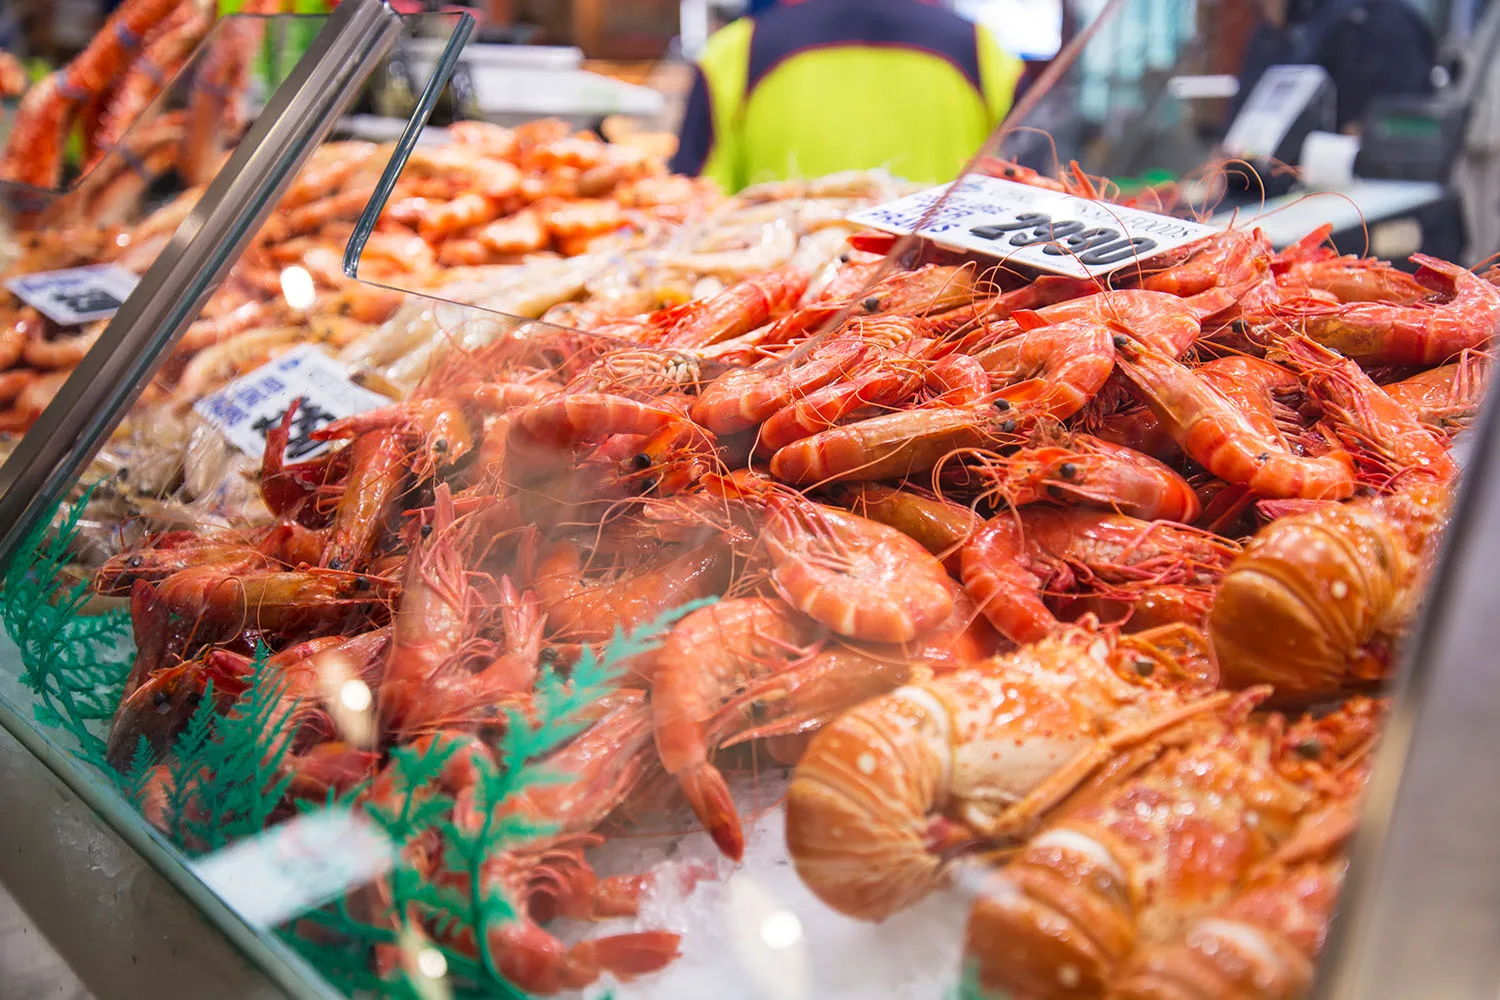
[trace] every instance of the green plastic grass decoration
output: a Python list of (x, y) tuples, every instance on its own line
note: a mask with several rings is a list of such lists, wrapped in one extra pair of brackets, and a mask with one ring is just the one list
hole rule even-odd
[(950, 1000), (1005, 1000), (1004, 995), (998, 996), (986, 992), (980, 984), (977, 964), (966, 960), (963, 964), (960, 981), (954, 989), (949, 993)]
[[(518, 919), (514, 904), (504, 893), (489, 891), (479, 879), (485, 859), (547, 838), (556, 828), (513, 814), (496, 819), (501, 804), (536, 785), (560, 778), (533, 764), (555, 751), (587, 727), (583, 711), (616, 687), (628, 661), (653, 649), (675, 621), (712, 601), (697, 601), (669, 612), (626, 633), (620, 629), (599, 655), (586, 650), (566, 680), (549, 668), (537, 682), (531, 717), (518, 712), (508, 714), (505, 734), (496, 750), (499, 766), (483, 765), (472, 796), (476, 812), (486, 817), (475, 831), (463, 831), (450, 822), (453, 800), (432, 790), (433, 783), (459, 746), (435, 742), (422, 754), (409, 747), (393, 750), (392, 759), (400, 789), (399, 806), (389, 811), (365, 810), (391, 841), (398, 860), (388, 879), (389, 916), (416, 913), (438, 938), (424, 943), (443, 954), (454, 998), (523, 998), (527, 996), (501, 977), (486, 951), (478, 961), (441, 940), (462, 932), (480, 941), (492, 925)], [(372, 990), (405, 1000), (426, 1000), (421, 979), (399, 971), (382, 981), (372, 973), (368, 953), (376, 947), (398, 945), (397, 920), (373, 923), (352, 914), (346, 900), (301, 918), (345, 943), (342, 948), (306, 934), (290, 933), (288, 940), (346, 991)], [(410, 863), (405, 849), (436, 828), (445, 840), (442, 875), (468, 889), (462, 892), (436, 885)]]
[(210, 852), (263, 830), (284, 796), (292, 775), (283, 768), (296, 732), (295, 726), (285, 724), (278, 732), (277, 721), (289, 718), (282, 705), (286, 682), (266, 667), (268, 652), (262, 645), (254, 658), (252, 686), (223, 714), (218, 711), (211, 680), (187, 728), (178, 738), (168, 761), (170, 784), (167, 820), (170, 835), (176, 844), (190, 851)]
[[(626, 633), (620, 629), (600, 653), (587, 650), (565, 678), (549, 667), (538, 679), (531, 713), (511, 712), (495, 755), (500, 765), (483, 767), (473, 794), (475, 806), (486, 818), (475, 831), (460, 830), (449, 820), (454, 802), (432, 786), (459, 746), (437, 741), (423, 752), (411, 747), (393, 748), (387, 767), (395, 773), (399, 805), (391, 811), (363, 809), (390, 841), (397, 860), (385, 883), (391, 905), (372, 921), (369, 907), (345, 898), (299, 917), (277, 932), (334, 984), (351, 993), (376, 994), (400, 1000), (433, 1000), (432, 982), (399, 970), (381, 976), (371, 962), (376, 947), (397, 945), (403, 934), (394, 915), (414, 914), (440, 938), (426, 943), (442, 952), (449, 975), (444, 994), (462, 1000), (526, 997), (498, 974), (487, 956), (478, 961), (441, 940), (464, 935), (480, 941), (487, 928), (518, 917), (511, 899), (480, 884), (484, 859), (540, 841), (554, 832), (552, 826), (512, 815), (497, 819), (498, 805), (538, 784), (561, 779), (536, 764), (588, 727), (584, 711), (616, 686), (627, 662), (651, 650), (678, 619), (712, 601), (698, 601), (675, 609)], [(67, 735), (71, 752), (109, 778), (123, 797), (140, 807), (149, 779), (166, 765), (165, 822), (168, 838), (188, 855), (211, 852), (262, 831), (281, 805), (290, 779), (285, 766), (296, 732), (282, 682), (267, 666), (267, 650), (258, 648), (248, 689), (228, 706), (208, 683), (197, 709), (162, 759), (143, 738), (124, 774), (107, 763), (102, 728), (118, 705), (134, 654), (129, 613), (80, 614), (89, 587), (61, 582), (91, 489), (59, 520), (50, 517), (34, 531), (4, 574), (0, 598), (0, 622), (21, 651), (22, 681), (36, 696), (37, 722)], [(443, 872), (468, 891), (436, 884), (414, 866), (403, 849), (436, 830), (446, 838)], [(342, 797), (304, 808), (351, 808), (363, 788)]]
[(40, 522), (23, 544), (17, 557), (6, 567), (0, 591), (0, 621), (19, 649), (23, 684), (36, 695), (35, 716), (39, 724), (64, 731), (75, 743), (67, 749), (113, 778), (118, 774), (104, 762), (104, 742), (95, 727), (112, 716), (119, 701), (134, 654), (128, 612), (114, 611), (99, 615), (79, 614), (89, 595), (87, 581), (68, 587), (63, 581), (71, 546), (78, 533), (78, 523), (93, 493), (92, 487), (72, 505), (54, 530), (55, 515)]

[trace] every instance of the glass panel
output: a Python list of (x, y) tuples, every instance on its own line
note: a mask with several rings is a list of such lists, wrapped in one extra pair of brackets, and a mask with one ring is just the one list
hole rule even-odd
[[(206, 182), (258, 112), (268, 91), (280, 82), (257, 55), (261, 51), (280, 51), (288, 31), (316, 32), (323, 19), (237, 15), (216, 20), (194, 3), (126, 6), (76, 59), (28, 88), (10, 121), (0, 162), (0, 198), (22, 229), (77, 227), (88, 221), (100, 226), (138, 224), (151, 208)], [(121, 43), (119, 30), (135, 43)]]
[[(66, 515), (36, 529), (62, 558), (39, 572), (27, 571), (35, 552), (14, 563), (5, 588), (7, 636), (3, 657), (3, 722), (132, 842), (294, 996), (329, 995), (287, 947), (256, 933), (226, 909), (119, 797), (117, 784), (89, 766), (113, 709), (104, 705), (113, 671), (132, 657), (130, 643), (120, 646), (110, 603), (87, 602), (80, 619), (69, 589), (107, 558), (140, 537), (141, 531), (176, 525), (226, 524), (237, 492), (232, 482), (212, 483), (185, 473), (185, 453), (202, 454), (206, 441), (190, 409), (207, 391), (301, 341), (337, 338), (340, 303), (293, 302), (300, 290), (272, 272), (268, 283), (260, 250), (276, 246), (274, 220), (221, 285), (164, 366), (152, 352), (132, 362), (158, 378), (149, 386), (109, 385), (89, 391), (98, 420), (113, 426), (119, 400), (141, 395), (142, 401), (69, 492), (68, 509), (78, 517), (70, 527)], [(76, 255), (62, 263), (94, 263), (98, 245), (139, 252), (134, 267), (148, 268), (171, 234), (203, 188), (183, 189), (178, 141), (201, 102), (178, 89), (189, 76), (202, 84), (202, 65), (222, 64), (226, 57), (271, 68), (259, 97), (253, 87), (216, 95), (216, 128), (195, 133), (197, 152), (208, 151), (210, 178), (272, 86), (291, 70), (288, 44), (322, 25), (322, 19), (260, 19), (237, 17), (221, 21), (196, 59), (119, 144), (128, 151), (135, 136), (164, 122), (173, 155), (162, 184), (93, 187), (118, 153), (111, 153), (67, 195), (16, 221), (41, 240), (70, 244)], [(350, 100), (363, 80), (364, 52), (385, 35), (378, 18), (392, 16), (378, 5), (350, 2), (342, 23), (360, 28), (358, 39), (316, 40), (315, 52), (341, 51), (346, 61), (320, 78), (339, 82), (351, 71)], [(259, 163), (281, 168), (271, 157), (298, 153), (278, 146), (289, 133), (277, 124), (251, 158), (251, 174)], [(177, 258), (196, 232), (223, 229), (217, 216), (198, 214), (161, 258)], [(461, 16), (434, 16), (408, 21), (408, 29), (431, 36), (434, 24), (450, 32), (471, 21)], [(316, 153), (289, 193), (286, 209), (294, 210), (299, 188), (337, 156)], [(214, 289), (215, 265), (205, 259), (182, 308)], [(206, 202), (249, 187), (220, 176)], [(57, 349), (64, 346), (50, 323), (36, 343)], [(232, 478), (231, 463), (209, 443), (209, 460)], [(309, 101), (302, 95), (284, 109), (289, 119), (305, 112)], [(100, 193), (112, 195), (113, 214), (99, 210)], [(323, 95), (336, 104), (346, 84), (340, 82)], [(255, 218), (257, 204), (236, 205), (245, 219)], [(6, 277), (35, 273), (22, 261)], [(104, 685), (82, 696), (73, 683)], [(59, 626), (55, 644), (38, 632)], [(27, 604), (56, 598), (58, 607)], [(321, 191), (303, 189), (304, 204)], [(331, 252), (336, 275), (340, 241)]]
[[(257, 53), (283, 51), (290, 34), (318, 31), (324, 19), (238, 15), (216, 21), (200, 14), (196, 4), (184, 4), (154, 29), (99, 102), (60, 102), (65, 123), (48, 140), (22, 145), (28, 115), (41, 115), (31, 95), (22, 101), (13, 124), (8, 155), (17, 175), (26, 170), (25, 160), (67, 148), (71, 158), (54, 172), (58, 186), (45, 190), (12, 182), (0, 183), (0, 200), (11, 210), (3, 222), (5, 271), (3, 397), (7, 407), (0, 419), (5, 435), (15, 436), (30, 426), (107, 326), (109, 318), (189, 216), (205, 188), (264, 108), (265, 99), (277, 83)], [(76, 274), (47, 279), (51, 272), (83, 267), (104, 273), (91, 278)]]
[[(144, 843), (252, 952), (307, 989), (396, 996), (500, 996), (582, 989), (623, 997), (1141, 997), (1304, 993), (1343, 877), (1343, 858), (1411, 615), (1422, 594), (1458, 469), (1449, 449), (1479, 405), (1500, 292), (1463, 267), (1425, 259), (1418, 275), (1328, 248), (1327, 216), (1286, 238), (1210, 213), (1227, 197), (1217, 152), (1138, 141), (1142, 129), (1191, 130), (1158, 96), (1193, 97), (1204, 10), (1114, 0), (1037, 50), (1031, 90), (953, 185), (927, 191), (880, 170), (771, 181), (730, 194), (666, 172), (660, 147), (576, 134), (576, 123), (461, 120), (436, 128), (465, 26), (420, 87), (397, 65), (342, 128), (361, 136), (320, 149), (199, 321), (208, 341), (169, 364), (54, 518), (9, 567), (0, 612), (15, 648), (0, 660), (15, 705), (86, 768), (88, 788)], [(1022, 150), (1057, 95), (1075, 138)]]

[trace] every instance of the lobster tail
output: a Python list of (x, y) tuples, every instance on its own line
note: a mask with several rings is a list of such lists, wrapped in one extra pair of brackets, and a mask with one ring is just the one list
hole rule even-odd
[(1140, 954), (1106, 996), (1111, 1000), (1218, 1000), (1225, 997), (1254, 996), (1268, 1000), (1292, 1000), (1303, 995), (1312, 982), (1313, 962), (1277, 933), (1238, 921), (1214, 920), (1199, 923), (1185, 941), (1146, 950)]
[(1103, 993), (1110, 972), (1133, 951), (1135, 940), (1134, 912), (1124, 873), (1110, 850), (1091, 836), (1062, 827), (1036, 837), (1017, 861), (984, 883), (969, 920), (965, 955), (973, 963), (980, 988), (1000, 994), (1045, 998), (1097, 997)]
[(1208, 624), (1224, 684), (1231, 687), (1272, 683), (1280, 697), (1296, 700), (1336, 694), (1349, 680), (1381, 674), (1382, 664), (1369, 662), (1369, 643), (1399, 618), (1414, 565), (1401, 535), (1390, 519), (1373, 510), (1348, 505), (1282, 518), (1263, 529), (1230, 568), (1219, 589)]
[(1216, 1000), (1221, 997), (1254, 996), (1272, 1000), (1293, 1000), (1306, 994), (1314, 975), (1314, 959), (1322, 947), (1344, 874), (1344, 861), (1337, 859), (1329, 862), (1305, 864), (1277, 874), (1248, 889), (1214, 915), (1199, 920), (1178, 940), (1141, 950), (1117, 979), (1109, 1000)]
[[(787, 795), (787, 848), (804, 883), (827, 905), (852, 917), (878, 921), (919, 900), (938, 884), (944, 861), (933, 849), (931, 813), (948, 763), (939, 755), (921, 722), (935, 718), (922, 689), (908, 688), (866, 703), (817, 733), (796, 769)], [(886, 719), (894, 715), (913, 720), (914, 725), (892, 726)]]

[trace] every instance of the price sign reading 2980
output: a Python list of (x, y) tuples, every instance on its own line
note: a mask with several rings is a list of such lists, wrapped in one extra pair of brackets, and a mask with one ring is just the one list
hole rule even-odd
[(943, 246), (994, 256), (1017, 265), (1084, 278), (1097, 277), (1214, 234), (1215, 227), (997, 178), (973, 175), (953, 184), (924, 191), (850, 215), (850, 221), (901, 234), (915, 233)]
[(980, 240), (1003, 241), (1013, 247), (1041, 246), (1041, 252), (1048, 255), (1076, 257), (1084, 266), (1097, 267), (1119, 264), (1149, 255), (1157, 249), (1157, 240), (1148, 236), (1128, 237), (1118, 229), (1091, 225), (1077, 220), (1054, 221), (1050, 215), (1040, 212), (1024, 212), (1009, 222), (989, 223), (971, 227), (969, 233)]

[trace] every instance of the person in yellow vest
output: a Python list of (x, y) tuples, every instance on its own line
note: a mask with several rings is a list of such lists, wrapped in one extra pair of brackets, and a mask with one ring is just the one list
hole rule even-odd
[(729, 193), (765, 181), (881, 167), (914, 182), (938, 183), (953, 179), (1009, 110), (1024, 66), (1019, 59), (1003, 51), (985, 29), (927, 0), (781, 0), (764, 11), (734, 21), (711, 36), (699, 61), (672, 167), (675, 172), (712, 178)]

